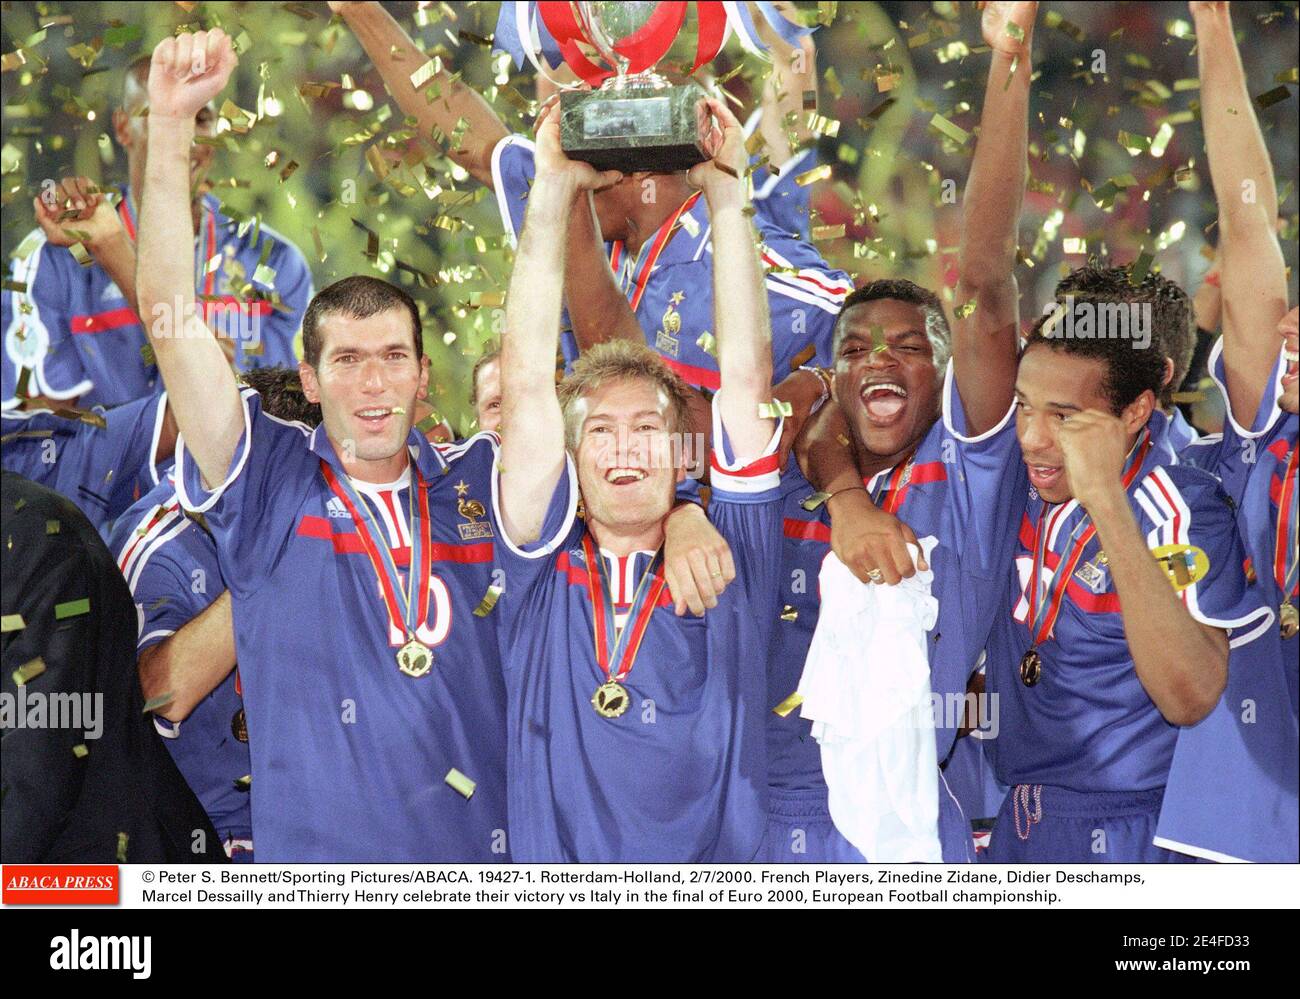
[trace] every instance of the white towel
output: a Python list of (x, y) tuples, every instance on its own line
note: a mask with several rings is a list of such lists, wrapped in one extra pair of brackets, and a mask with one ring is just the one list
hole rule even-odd
[[(938, 825), (938, 775), (926, 634), (937, 621), (938, 601), (930, 594), (933, 572), (923, 570), (896, 586), (861, 584), (832, 552), (825, 560), (820, 574), (821, 611), (798, 691), (802, 695), (801, 716), (813, 720), (812, 733), (820, 743), (831, 816), (840, 832), (871, 862), (942, 862)], [(920, 539), (927, 561), (938, 539)], [(917, 546), (908, 545), (915, 564)]]

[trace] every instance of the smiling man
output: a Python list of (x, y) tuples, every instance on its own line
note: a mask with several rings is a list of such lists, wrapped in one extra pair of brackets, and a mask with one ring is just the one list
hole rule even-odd
[[(740, 125), (721, 102), (709, 101), (700, 125), (716, 158), (691, 170), (691, 183), (703, 189), (713, 220), (714, 275), (719, 305), (715, 315), (722, 386), (713, 403), (715, 447), (710, 518), (732, 548), (736, 580), (702, 620), (672, 615), (659, 558), (676, 485), (686, 475), (679, 441), (688, 424), (685, 384), (643, 345), (619, 340), (585, 352), (557, 394), (553, 380), (569, 219), (575, 209), (591, 211), (588, 193), (616, 179), (565, 157), (559, 145), (558, 109), (552, 108), (538, 130), (537, 173), (508, 296), (501, 369), (505, 431), (494, 501), (507, 584), (501, 603), (504, 668), (509, 699), (509, 808), (514, 859), (533, 862), (733, 862), (754, 859), (763, 837), (766, 789), (763, 662), (778, 588), (780, 529), (777, 455), (780, 424), (760, 410), (771, 397), (771, 351), (766, 300), (743, 182), (744, 140)], [(732, 567), (719, 560), (709, 567), (713, 576), (731, 575)], [(579, 497), (585, 505), (585, 522), (574, 518)]]
[(192, 246), (188, 162), (196, 112), (223, 88), (236, 62), (230, 39), (218, 30), (163, 40), (154, 53), (149, 84), (149, 146), (137, 278), (141, 309), (155, 318), (148, 330), (182, 435), (176, 475), (180, 505), (205, 518), (229, 592), (252, 766), (251, 805), (259, 861), (506, 861), (504, 695), (493, 619), (474, 613), (492, 584), (493, 536), (480, 511), (487, 502), (496, 442), (487, 434), (440, 452), (413, 428), (417, 403), (428, 391), (418, 307), (402, 289), (368, 276), (345, 277), (314, 297), (303, 319), (304, 359), (299, 368), (306, 399), (320, 407), (323, 422), (315, 430), (268, 415), (257, 392), (239, 389), (222, 349), (196, 313), (188, 247)]
[[(1196, 724), (1215, 707), (1226, 683), (1229, 651), (1257, 639), (1274, 618), (1240, 571), (1244, 559), (1229, 500), (1212, 475), (1172, 461), (1167, 418), (1156, 408), (1167, 364), (1160, 349), (1140, 349), (1111, 324), (1112, 304), (1146, 306), (1182, 293), (1163, 277), (1149, 275), (1137, 286), (1123, 278), (1040, 319), (1022, 356), (1016, 382), (1016, 430), (1032, 490), (1023, 518), (1007, 600), (988, 642), (988, 685), (1000, 709), (1000, 734), (991, 742), (998, 779), (1011, 787), (992, 833), (989, 860), (1005, 863), (1173, 862), (1185, 858), (1153, 844), (1154, 834), (1179, 728)], [(1095, 338), (1068, 337), (1071, 324), (1093, 323)]]

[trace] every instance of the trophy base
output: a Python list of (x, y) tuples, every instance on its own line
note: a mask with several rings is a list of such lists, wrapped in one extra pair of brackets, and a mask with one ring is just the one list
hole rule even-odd
[(596, 91), (567, 91), (561, 95), (561, 146), (569, 158), (586, 162), (599, 170), (618, 170), (626, 174), (638, 172), (667, 173), (684, 171), (708, 158), (699, 147), (695, 108), (704, 91), (695, 84), (681, 86), (604, 88)]

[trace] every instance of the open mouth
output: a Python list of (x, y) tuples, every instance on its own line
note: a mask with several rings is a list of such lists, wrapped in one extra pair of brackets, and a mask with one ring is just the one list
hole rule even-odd
[(1029, 481), (1040, 492), (1051, 489), (1059, 484), (1064, 470), (1061, 466), (1054, 466), (1035, 464), (1026, 459)]
[(1283, 384), (1288, 385), (1295, 384), (1300, 377), (1300, 351), (1294, 350), (1284, 347), (1282, 352), (1285, 368), (1282, 378)]
[(372, 407), (356, 411), (355, 414), (365, 428), (373, 432), (379, 432), (387, 428), (390, 422), (403, 411), (398, 407)]
[(889, 426), (900, 420), (906, 407), (907, 390), (896, 382), (878, 382), (864, 385), (860, 393), (869, 421), (878, 426)]
[(645, 479), (648, 474), (645, 470), (627, 467), (610, 468), (605, 474), (606, 481), (615, 486), (623, 486), (632, 485)]

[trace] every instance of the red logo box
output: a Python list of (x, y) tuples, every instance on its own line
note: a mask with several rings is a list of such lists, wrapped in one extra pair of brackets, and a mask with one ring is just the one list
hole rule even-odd
[(119, 871), (116, 865), (43, 865), (4, 865), (0, 875), (3, 879), (2, 900), (4, 904), (117, 904), (119, 900)]

